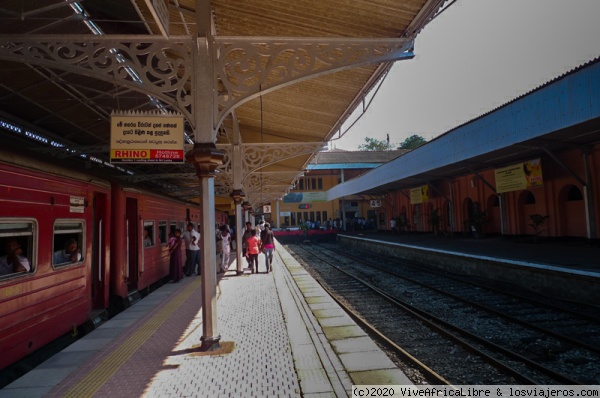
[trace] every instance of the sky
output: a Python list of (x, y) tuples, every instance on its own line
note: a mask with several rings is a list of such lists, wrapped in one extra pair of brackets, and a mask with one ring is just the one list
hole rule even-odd
[(422, 30), (415, 41), (415, 58), (395, 63), (366, 113), (342, 138), (330, 141), (330, 148), (357, 150), (367, 137), (384, 140), (389, 133), (391, 145), (401, 144), (407, 137), (416, 134), (430, 140), (451, 129), (494, 109), (527, 92), (600, 55), (600, 0), (458, 0)]

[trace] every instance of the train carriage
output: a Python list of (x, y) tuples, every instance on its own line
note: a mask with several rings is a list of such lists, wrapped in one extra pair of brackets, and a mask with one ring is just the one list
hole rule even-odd
[[(0, 350), (0, 371), (66, 333), (75, 332), (84, 324), (93, 324), (92, 320), (105, 319), (149, 291), (154, 286), (168, 281), (169, 271), (168, 234), (178, 228), (185, 231), (188, 221), (198, 225), (200, 218), (199, 206), (135, 189), (124, 187), (117, 182), (104, 180), (91, 175), (0, 151), (0, 271)], [(29, 266), (29, 270), (17, 268), (16, 263), (7, 257), (18, 252)], [(217, 223), (228, 219), (228, 213), (216, 211)], [(12, 264), (3, 268), (2, 261)]]

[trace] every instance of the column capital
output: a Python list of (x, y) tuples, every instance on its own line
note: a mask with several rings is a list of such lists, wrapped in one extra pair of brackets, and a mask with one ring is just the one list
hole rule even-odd
[(236, 205), (241, 205), (245, 197), (245, 195), (241, 189), (235, 189), (231, 192), (230, 196)]
[(195, 143), (193, 148), (187, 152), (185, 156), (187, 162), (193, 164), (199, 177), (214, 177), (216, 172), (217, 167), (223, 163), (224, 153), (216, 148), (215, 143)]

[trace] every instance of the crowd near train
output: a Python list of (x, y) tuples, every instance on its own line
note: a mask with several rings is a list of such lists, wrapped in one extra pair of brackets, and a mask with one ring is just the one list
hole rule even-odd
[[(199, 223), (199, 206), (160, 196), (94, 177), (84, 172), (66, 169), (40, 162), (0, 152), (0, 371), (67, 333), (75, 333), (96, 318), (106, 316), (112, 309), (121, 307), (168, 279), (169, 271), (168, 234), (177, 229), (185, 230), (188, 223)], [(216, 210), (216, 224), (228, 224), (228, 214)]]

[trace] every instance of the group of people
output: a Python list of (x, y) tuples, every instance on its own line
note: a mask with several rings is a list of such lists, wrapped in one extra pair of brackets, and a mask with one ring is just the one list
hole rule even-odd
[(246, 228), (242, 237), (243, 250), (243, 254), (246, 258), (250, 269), (252, 273), (258, 273), (258, 256), (261, 252), (265, 254), (265, 263), (266, 273), (272, 272), (272, 264), (273, 254), (275, 250), (275, 239), (269, 223), (261, 221), (256, 228), (252, 228), (252, 224), (248, 222), (245, 223)]
[[(200, 234), (195, 228), (193, 223), (188, 223), (186, 232), (182, 233), (181, 229), (177, 228), (169, 234), (168, 245), (168, 249), (170, 257), (170, 277), (173, 282), (180, 282), (184, 276), (191, 276), (194, 272), (201, 276), (200, 255)], [(185, 265), (183, 259), (182, 248), (185, 245), (186, 257)]]
[[(182, 234), (180, 229), (174, 230), (169, 236), (168, 246), (170, 257), (170, 276), (173, 282), (180, 282), (184, 276), (190, 276), (195, 273), (201, 276), (200, 253), (200, 234), (195, 228), (193, 223), (188, 223), (186, 232)], [(257, 227), (253, 228), (251, 222), (246, 222), (246, 228), (242, 237), (243, 256), (245, 256), (252, 273), (258, 273), (258, 257), (260, 253), (265, 253), (265, 268), (267, 273), (272, 271), (272, 261), (275, 248), (275, 238), (268, 222), (261, 221)], [(217, 273), (225, 273), (229, 268), (232, 245), (234, 241), (232, 229), (226, 224), (217, 228), (216, 236), (217, 252)], [(185, 265), (183, 262), (182, 249), (185, 245), (186, 255)]]
[[(0, 256), (0, 276), (5, 275), (22, 272), (29, 272), (31, 269), (31, 265), (28, 259), (24, 254), (23, 250), (17, 238), (9, 238), (5, 243), (5, 255)], [(82, 260), (82, 255), (79, 249), (77, 240), (73, 238), (65, 240), (64, 248), (53, 253), (53, 264), (57, 265), (60, 264), (74, 263)]]

